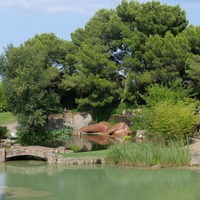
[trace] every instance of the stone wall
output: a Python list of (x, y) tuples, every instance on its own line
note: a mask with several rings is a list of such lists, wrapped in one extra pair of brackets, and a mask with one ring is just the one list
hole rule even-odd
[(87, 157), (73, 158), (63, 157), (59, 155), (57, 157), (57, 164), (75, 165), (88, 164), (103, 164), (105, 163), (105, 159), (103, 158)]

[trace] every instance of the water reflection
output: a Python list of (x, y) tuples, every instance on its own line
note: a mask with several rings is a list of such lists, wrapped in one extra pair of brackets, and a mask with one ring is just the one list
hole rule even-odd
[[(122, 199), (131, 200), (169, 200), (173, 199), (180, 200), (200, 200), (200, 174), (198, 169), (138, 169), (127, 167), (97, 166), (76, 166), (54, 165), (50, 165), (40, 162), (17, 162), (15, 161), (0, 165), (1, 176), (0, 177), (0, 185), (3, 189), (1, 193), (0, 200), (20, 199), (21, 200), (25, 199), (56, 200), (94, 200), (124, 200)], [(5, 170), (2, 176), (2, 169), (3, 169)], [(4, 192), (4, 198), (2, 195)]]

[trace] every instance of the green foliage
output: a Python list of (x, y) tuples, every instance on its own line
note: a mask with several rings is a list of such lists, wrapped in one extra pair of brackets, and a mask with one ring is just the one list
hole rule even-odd
[[(176, 37), (170, 32), (166, 32), (165, 36), (163, 37), (159, 36), (158, 34), (151, 36), (149, 36), (145, 45), (145, 49), (144, 58), (148, 65), (149, 70), (146, 71), (142, 74), (147, 74), (149, 77), (146, 82), (149, 83), (154, 83), (156, 82), (160, 84), (161, 83), (165, 84), (174, 82), (178, 78), (184, 78), (185, 74), (186, 65), (185, 61), (189, 55), (190, 49), (189, 43), (186, 37), (181, 36), (177, 35)], [(144, 82), (145, 78), (144, 77), (142, 81)]]
[(158, 34), (163, 36), (164, 35), (166, 31), (170, 30), (174, 35), (176, 35), (180, 32), (185, 29), (188, 23), (186, 19), (186, 12), (181, 10), (180, 6), (171, 6), (166, 4), (162, 4), (158, 1), (154, 1), (143, 3), (140, 4), (139, 2), (132, 0), (129, 2), (126, 0), (122, 0), (121, 4), (116, 8), (119, 16), (121, 17), (123, 22), (130, 23), (133, 27), (138, 29), (139, 31), (144, 33), (147, 35), (151, 35)]
[(7, 106), (5, 97), (4, 93), (3, 86), (2, 82), (0, 82), (0, 112), (4, 112), (7, 111)]
[(188, 29), (186, 29), (181, 33), (186, 37), (187, 37), (188, 40), (190, 44), (192, 54), (197, 55), (199, 55), (200, 53), (200, 40), (199, 36), (200, 32), (200, 26), (196, 26), (190, 25), (190, 26), (186, 28)]
[(0, 126), (0, 139), (4, 139), (7, 138), (8, 130), (9, 129), (5, 126)]
[(146, 134), (148, 138), (161, 143), (173, 140), (174, 141), (179, 141), (186, 140), (190, 136), (191, 136), (194, 131), (195, 125), (199, 123), (200, 120), (198, 116), (196, 116), (196, 108), (198, 102), (189, 98), (190, 92), (190, 88), (185, 88), (182, 86), (176, 85), (172, 85), (169, 89), (169, 87), (155, 84), (147, 88), (147, 93), (142, 96), (146, 102), (146, 106), (140, 111), (134, 119), (134, 126), (135, 126), (134, 130), (143, 129), (147, 130)]
[(188, 66), (188, 70), (187, 68), (186, 72), (189, 78), (191, 84), (192, 83), (193, 85), (193, 90), (196, 94), (197, 97), (200, 98), (200, 55), (191, 55), (186, 61), (186, 62)]
[[(116, 83), (112, 82), (98, 76), (93, 76), (95, 75), (91, 74), (87, 77), (86, 82), (85, 82), (83, 87), (88, 91), (86, 91), (85, 95), (83, 95), (82, 98), (77, 98), (76, 100), (79, 109), (88, 109), (86, 110), (98, 109), (98, 108), (110, 105), (113, 103), (118, 93), (118, 92), (116, 89)], [(88, 95), (86, 96), (85, 96), (86, 94)]]
[(79, 109), (85, 109), (89, 110), (111, 105), (115, 102), (136, 104), (144, 103), (137, 97), (138, 92), (143, 93), (147, 85), (154, 83), (163, 84), (173, 83), (176, 79), (184, 80), (186, 75), (185, 73), (186, 65), (185, 61), (190, 51), (190, 43), (188, 39), (184, 34), (179, 35), (186, 27), (188, 23), (185, 12), (178, 6), (171, 6), (157, 2), (140, 3), (135, 1), (129, 1), (123, 0), (119, 6), (114, 10), (101, 9), (87, 22), (84, 29), (79, 29), (72, 34), (72, 43), (76, 46), (77, 52), (74, 57), (70, 56), (71, 63), (76, 70), (70, 75), (64, 75), (60, 88), (75, 93), (75, 102)]
[(79, 146), (78, 146), (74, 144), (74, 145), (71, 146), (71, 150), (75, 153), (80, 151), (80, 150)]
[(60, 97), (57, 91), (57, 85), (59, 81), (59, 77), (58, 68), (51, 66), (51, 53), (49, 48), (45, 43), (43, 39), (39, 40), (37, 35), (33, 40), (29, 41), (17, 48), (12, 48), (8, 51), (7, 56), (8, 61), (4, 76), (3, 82), (5, 90), (5, 95), (9, 110), (13, 112), (17, 116), (20, 123), (21, 127), (19, 134), (19, 140), (24, 143), (27, 143), (30, 137), (30, 143), (36, 144), (36, 141), (39, 141), (46, 137), (45, 123), (48, 115), (54, 112), (59, 112), (61, 109), (60, 101)]
[(189, 165), (190, 157), (190, 155), (189, 148), (185, 147), (181, 144), (177, 143), (170, 143), (167, 145), (157, 144), (150, 142), (137, 143), (137, 142), (133, 143), (127, 142), (125, 143), (112, 145), (109, 150), (107, 156), (107, 160), (112, 163), (116, 164), (125, 165), (138, 166), (136, 167), (146, 166), (144, 167), (158, 165), (162, 167), (186, 166)]
[(190, 136), (191, 136), (194, 131), (195, 126), (200, 120), (195, 114), (195, 111), (196, 105), (194, 102), (188, 103), (180, 101), (178, 103), (174, 104), (168, 101), (161, 101), (163, 102), (159, 102), (155, 105), (149, 108), (144, 108), (140, 114), (140, 127), (147, 130), (146, 136), (150, 139), (151, 139), (158, 142), (164, 143), (171, 140), (176, 141), (188, 140), (186, 139)]
[(154, 106), (158, 103), (161, 102), (166, 101), (172, 104), (175, 104), (180, 101), (188, 101), (186, 100), (190, 97), (191, 89), (190, 87), (186, 87), (185, 85), (182, 85), (177, 82), (176, 84), (171, 85), (171, 87), (166, 86), (157, 84), (154, 84), (146, 88), (146, 92), (143, 96), (142, 94), (140, 95), (145, 101), (147, 106), (150, 107)]

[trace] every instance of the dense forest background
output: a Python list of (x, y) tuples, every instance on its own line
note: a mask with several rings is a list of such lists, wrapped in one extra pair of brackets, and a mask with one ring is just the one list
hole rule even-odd
[[(130, 109), (137, 108), (143, 105), (148, 106), (156, 105), (153, 99), (165, 99), (172, 93), (168, 92), (173, 90), (171, 97), (176, 99), (193, 99), (197, 103), (200, 97), (200, 26), (189, 25), (185, 11), (178, 6), (172, 6), (155, 1), (145, 3), (123, 0), (114, 10), (101, 9), (86, 23), (84, 28), (80, 28), (71, 34), (71, 41), (59, 39), (54, 33), (37, 35), (26, 41), (18, 47), (9, 44), (0, 58), (0, 72), (2, 79), (0, 91), (0, 111), (8, 110), (17, 115), (21, 125), (20, 134), (22, 141), (45, 137), (45, 125), (48, 114), (63, 112), (64, 109), (91, 112), (95, 117), (95, 121), (104, 120), (112, 113), (119, 113), (124, 109)], [(151, 98), (147, 97), (151, 94)]]

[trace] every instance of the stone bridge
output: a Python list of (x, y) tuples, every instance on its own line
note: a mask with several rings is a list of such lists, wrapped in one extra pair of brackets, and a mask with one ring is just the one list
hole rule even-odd
[[(49, 163), (54, 164), (65, 164), (69, 165), (78, 164), (94, 164), (105, 163), (105, 159), (102, 157), (103, 158), (89, 157), (84, 157), (76, 158), (64, 157), (58, 153), (64, 153), (64, 151), (62, 147), (58, 148), (50, 148), (39, 146), (15, 146), (15, 145), (9, 148), (0, 148), (0, 162), (5, 162), (11, 158), (17, 157), (20, 156), (32, 156), (41, 158), (45, 160)], [(65, 153), (67, 153), (66, 150)], [(70, 152), (72, 151), (67, 151)]]
[(4, 162), (9, 159), (14, 157), (23, 156), (32, 156), (41, 158), (45, 160), (49, 163), (56, 163), (56, 157), (57, 149), (44, 147), (38, 146), (13, 146), (9, 148), (1, 148), (0, 151), (0, 161), (3, 162)]

